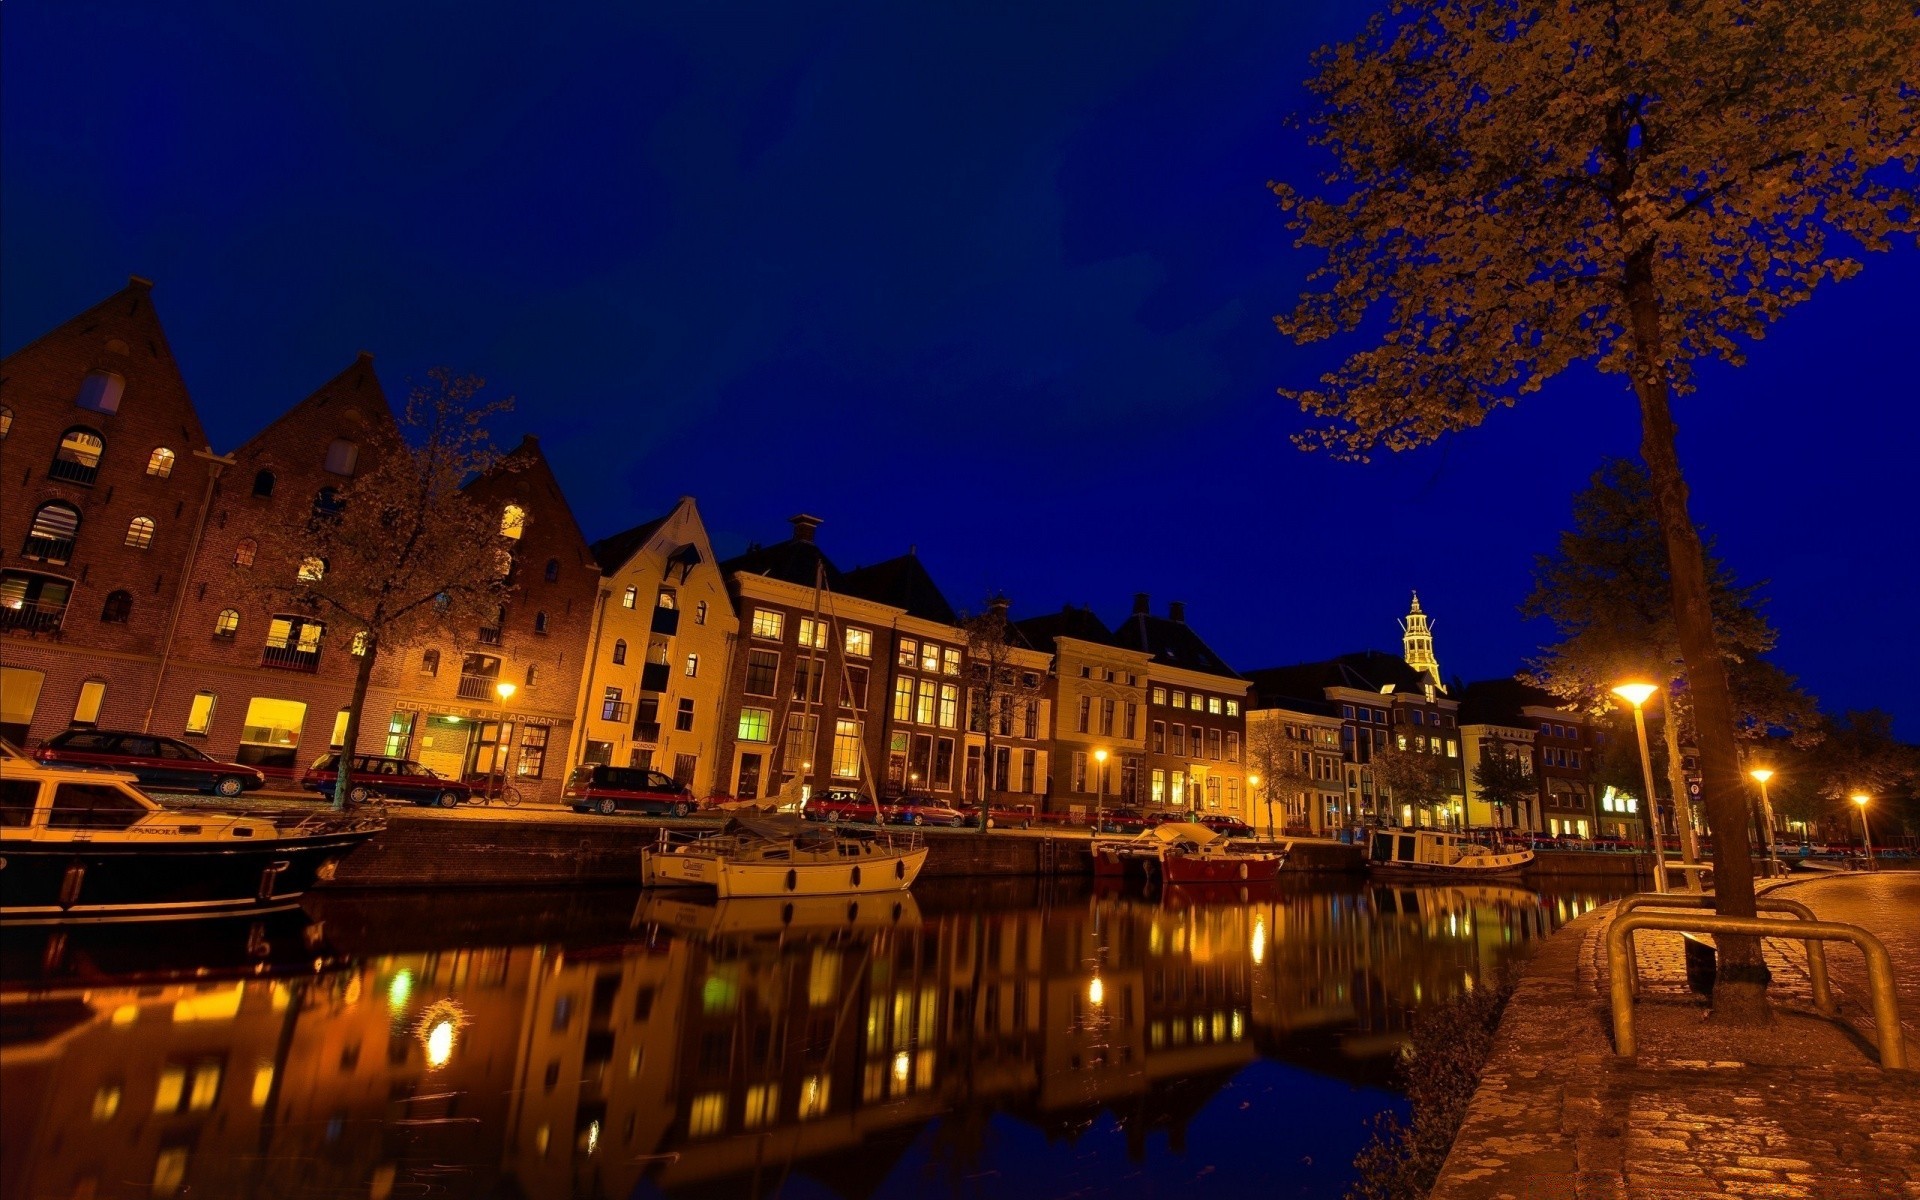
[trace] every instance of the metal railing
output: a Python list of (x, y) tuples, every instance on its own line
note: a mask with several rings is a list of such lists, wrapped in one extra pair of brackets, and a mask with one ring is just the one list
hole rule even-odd
[[(1849, 924), (1806, 920), (1789, 922), (1761, 918), (1685, 913), (1642, 911), (1616, 915), (1607, 932), (1610, 1004), (1617, 1056), (1632, 1057), (1637, 1049), (1633, 1018), (1635, 957), (1630, 949), (1632, 934), (1641, 929), (1681, 932), (1740, 935), (1800, 941), (1845, 940), (1859, 946), (1866, 963), (1871, 1006), (1882, 1068), (1898, 1070), (1906, 1067), (1904, 1032), (1900, 1024), (1891, 957), (1881, 942), (1865, 929)], [(1670, 901), (1664, 895), (1652, 903)]]
[(52, 537), (41, 535), (30, 535), (24, 541), (21, 557), (42, 561), (55, 565), (63, 565), (70, 561), (75, 542), (73, 537)]
[(65, 459), (56, 459), (50, 465), (47, 474), (49, 479), (91, 486), (96, 479), (98, 468), (98, 460), (91, 464)]
[(495, 697), (495, 688), (498, 681), (497, 676), (488, 676), (462, 673), (457, 684), (457, 695), (462, 698), (490, 700)]
[(262, 665), (274, 668), (315, 673), (320, 656), (318, 650), (303, 650), (295, 646), (276, 646), (270, 643), (263, 648)]
[[(1641, 908), (1676, 908), (1713, 909), (1714, 898), (1708, 895), (1681, 893), (1677, 894), (1639, 893), (1621, 900), (1616, 911), (1617, 917)], [(1835, 1007), (1831, 992), (1823, 943), (1816, 940), (1807, 942), (1808, 968), (1816, 1009), (1824, 1015), (1833, 1016)], [(1759, 912), (1785, 912), (1804, 922), (1817, 923), (1818, 918), (1807, 905), (1794, 900), (1763, 896), (1756, 899), (1755, 906)], [(1629, 938), (1626, 945), (1629, 984), (1638, 995), (1637, 954), (1634, 942)]]
[(67, 607), (65, 603), (57, 604), (25, 601), (15, 605), (0, 605), (0, 631), (24, 630), (33, 633), (56, 632), (60, 630)]

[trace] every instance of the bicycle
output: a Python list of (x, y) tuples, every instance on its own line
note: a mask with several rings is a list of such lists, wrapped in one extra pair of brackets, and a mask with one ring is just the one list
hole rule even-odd
[(523, 795), (516, 785), (503, 778), (488, 777), (470, 794), (469, 803), (480, 806), (486, 806), (496, 799), (509, 808), (517, 807), (522, 803)]

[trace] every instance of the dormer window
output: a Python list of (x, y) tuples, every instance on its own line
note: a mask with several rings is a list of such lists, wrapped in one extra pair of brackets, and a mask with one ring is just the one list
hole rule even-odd
[(344, 439), (334, 439), (329, 446), (324, 461), (324, 468), (331, 473), (343, 476), (353, 476), (357, 461), (357, 446), (354, 442)]

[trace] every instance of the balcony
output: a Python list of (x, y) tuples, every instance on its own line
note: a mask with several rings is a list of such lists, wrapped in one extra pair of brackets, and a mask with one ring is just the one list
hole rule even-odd
[(497, 627), (478, 629), (478, 641), (483, 644), (492, 645), (501, 645), (501, 630)]
[(460, 698), (475, 700), (494, 700), (498, 698), (495, 688), (499, 678), (495, 675), (482, 675), (463, 673), (458, 680), (457, 694)]
[(633, 735), (636, 741), (657, 745), (660, 739), (661, 726), (658, 721), (636, 721), (633, 727)]
[(671, 663), (648, 663), (643, 665), (640, 685), (640, 689), (644, 692), (663, 693), (667, 690), (671, 673)]
[(271, 668), (312, 673), (316, 671), (320, 655), (318, 649), (304, 650), (295, 645), (279, 646), (269, 643), (263, 650), (261, 666)]
[(625, 723), (631, 716), (631, 702), (619, 701), (613, 702), (603, 702), (601, 719), (605, 721)]
[(41, 536), (29, 536), (25, 541), (22, 551), (22, 558), (39, 560), (54, 565), (62, 565), (70, 561), (74, 543), (74, 538), (57, 538)]
[(651, 626), (651, 633), (672, 636), (676, 634), (680, 614), (678, 609), (662, 608), (657, 607), (653, 612)]
[(97, 477), (98, 463), (89, 464), (63, 459), (56, 459), (49, 467), (47, 477), (51, 480), (67, 482), (91, 487)]
[(0, 604), (0, 632), (23, 632), (36, 635), (44, 633), (59, 633), (67, 606), (63, 603), (51, 603), (28, 601), (21, 601), (9, 604)]

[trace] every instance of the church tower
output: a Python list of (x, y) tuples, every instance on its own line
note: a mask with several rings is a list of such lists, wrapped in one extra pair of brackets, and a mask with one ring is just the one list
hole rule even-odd
[(1434, 647), (1429, 617), (1422, 611), (1416, 591), (1412, 597), (1410, 612), (1401, 622), (1403, 633), (1403, 657), (1408, 666), (1427, 675), (1434, 685), (1443, 687)]

